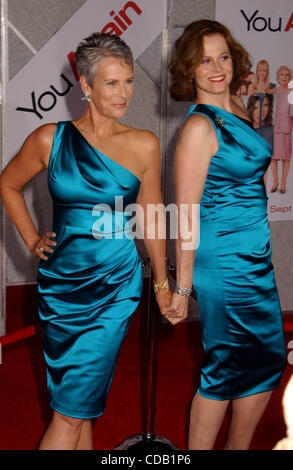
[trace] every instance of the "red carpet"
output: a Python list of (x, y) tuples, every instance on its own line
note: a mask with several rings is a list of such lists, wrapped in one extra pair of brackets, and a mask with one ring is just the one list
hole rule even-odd
[[(50, 420), (51, 412), (48, 403), (45, 379), (45, 370), (42, 353), (41, 336), (37, 335), (4, 347), (2, 353), (2, 363), (0, 370), (0, 450), (28, 450), (35, 449), (44, 430)], [(202, 359), (202, 352), (198, 321), (181, 323), (175, 327), (160, 323), (158, 335), (157, 386), (155, 422), (155, 433), (166, 437), (178, 448), (185, 449), (187, 436), (189, 405), (199, 377), (199, 366)], [(141, 414), (141, 336), (144, 332), (144, 325), (139, 310), (134, 316), (128, 335), (122, 347), (107, 405), (107, 409), (103, 416), (97, 419), (94, 425), (94, 441), (95, 449), (111, 450), (129, 437), (142, 431)], [(255, 434), (251, 449), (264, 450), (271, 449), (277, 441), (285, 436), (285, 427), (282, 414), (281, 399), (285, 385), (293, 371), (293, 366), (288, 364), (279, 390), (275, 391)], [(8, 288), (8, 307), (7, 332), (32, 324), (32, 318), (36, 319), (35, 304), (35, 286)], [(224, 423), (215, 448), (221, 448), (227, 431), (228, 417)], [(286, 345), (293, 337), (293, 332), (286, 334)]]

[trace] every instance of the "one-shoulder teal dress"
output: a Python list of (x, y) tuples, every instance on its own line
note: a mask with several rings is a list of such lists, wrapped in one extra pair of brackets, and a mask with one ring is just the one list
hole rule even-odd
[(52, 253), (48, 253), (48, 260), (40, 260), (38, 274), (38, 309), (42, 327), (44, 355), (47, 367), (47, 381), (51, 407), (63, 415), (79, 418), (88, 418), (100, 416), (104, 411), (120, 347), (129, 326), (132, 315), (137, 308), (142, 294), (142, 266), (130, 228), (132, 213), (126, 209), (136, 201), (141, 182), (134, 174), (89, 144), (71, 121), (57, 122), (48, 169), (48, 186), (53, 202), (53, 230), (56, 234), (57, 245)]
[(286, 361), (286, 351), (281, 311), (271, 258), (271, 245), (267, 214), (267, 197), (263, 180), (264, 174), (270, 163), (272, 150), (269, 144), (251, 127), (249, 122), (215, 106), (199, 104), (191, 106), (187, 116), (196, 113), (206, 116), (213, 124), (218, 138), (218, 151), (211, 159), (200, 205), (200, 242), (195, 254), (193, 282), (199, 306), (202, 337), (205, 356), (202, 366), (200, 383), (198, 393), (207, 398), (219, 400), (233, 399), (271, 390), (278, 387)]

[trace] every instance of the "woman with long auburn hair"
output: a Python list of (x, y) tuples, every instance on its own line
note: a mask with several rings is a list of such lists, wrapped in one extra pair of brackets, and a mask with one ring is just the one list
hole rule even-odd
[(200, 383), (192, 402), (189, 432), (189, 449), (212, 449), (228, 406), (232, 404), (232, 417), (225, 449), (248, 449), (255, 429), (268, 403), (272, 390), (278, 387), (286, 361), (286, 354), (281, 311), (271, 258), (271, 245), (267, 214), (267, 200), (263, 177), (269, 165), (272, 151), (271, 147), (253, 128), (241, 99), (235, 95), (242, 77), (246, 75), (250, 67), (249, 55), (223, 24), (209, 20), (191, 22), (176, 42), (170, 66), (171, 80), (170, 93), (175, 100), (193, 101), (179, 135), (175, 156), (175, 174), (176, 196), (179, 214), (182, 207), (189, 206), (187, 216), (177, 218), (187, 226), (192, 226), (193, 204), (200, 205), (200, 243), (186, 249), (186, 234), (179, 223), (179, 237), (176, 244), (176, 284), (168, 317), (173, 325), (187, 317), (188, 299), (193, 285), (197, 297), (205, 357), (202, 365)]

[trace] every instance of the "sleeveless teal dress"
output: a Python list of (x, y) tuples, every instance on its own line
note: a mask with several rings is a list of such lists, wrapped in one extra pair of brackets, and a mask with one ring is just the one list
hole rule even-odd
[(135, 203), (140, 187), (140, 181), (134, 174), (90, 145), (71, 121), (57, 122), (48, 169), (48, 186), (53, 202), (53, 230), (56, 234), (57, 245), (52, 253), (48, 253), (48, 260), (40, 260), (38, 274), (38, 309), (42, 327), (44, 356), (47, 367), (47, 382), (51, 407), (63, 415), (79, 418), (90, 418), (100, 416), (104, 411), (120, 347), (129, 326), (132, 315), (137, 308), (142, 294), (142, 267), (130, 229), (131, 211), (127, 212), (127, 206)]
[(272, 150), (269, 144), (258, 134), (254, 131), (249, 122), (215, 106), (199, 104), (191, 106), (187, 117), (194, 113), (199, 113), (210, 119), (216, 131), (219, 146), (216, 155), (212, 156), (200, 205), (200, 243), (195, 255), (193, 283), (199, 305), (202, 339), (205, 355), (202, 366), (200, 383), (198, 393), (207, 398), (219, 400), (233, 399), (271, 390), (278, 387), (286, 361), (286, 351), (280, 305), (271, 258), (271, 245), (267, 214), (267, 199), (263, 176), (270, 163)]

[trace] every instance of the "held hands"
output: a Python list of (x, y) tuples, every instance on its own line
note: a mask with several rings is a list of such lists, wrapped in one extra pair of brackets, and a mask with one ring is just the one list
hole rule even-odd
[(48, 258), (45, 254), (45, 252), (52, 253), (54, 250), (49, 246), (56, 246), (57, 243), (50, 239), (56, 237), (56, 233), (48, 232), (38, 239), (30, 250), (33, 256), (38, 257), (44, 260), (47, 260)]
[(188, 297), (186, 297), (175, 292), (173, 292), (171, 303), (168, 309), (168, 313), (165, 317), (174, 325), (187, 318), (188, 312)]
[(168, 281), (166, 280), (156, 284), (154, 281), (154, 287), (156, 295), (156, 300), (159, 307), (162, 315), (168, 319), (170, 323), (174, 325), (178, 323), (186, 318), (188, 313), (188, 298), (190, 294), (191, 290), (187, 289), (178, 288), (178, 286), (175, 287), (175, 292), (174, 290), (173, 295), (169, 289)]

